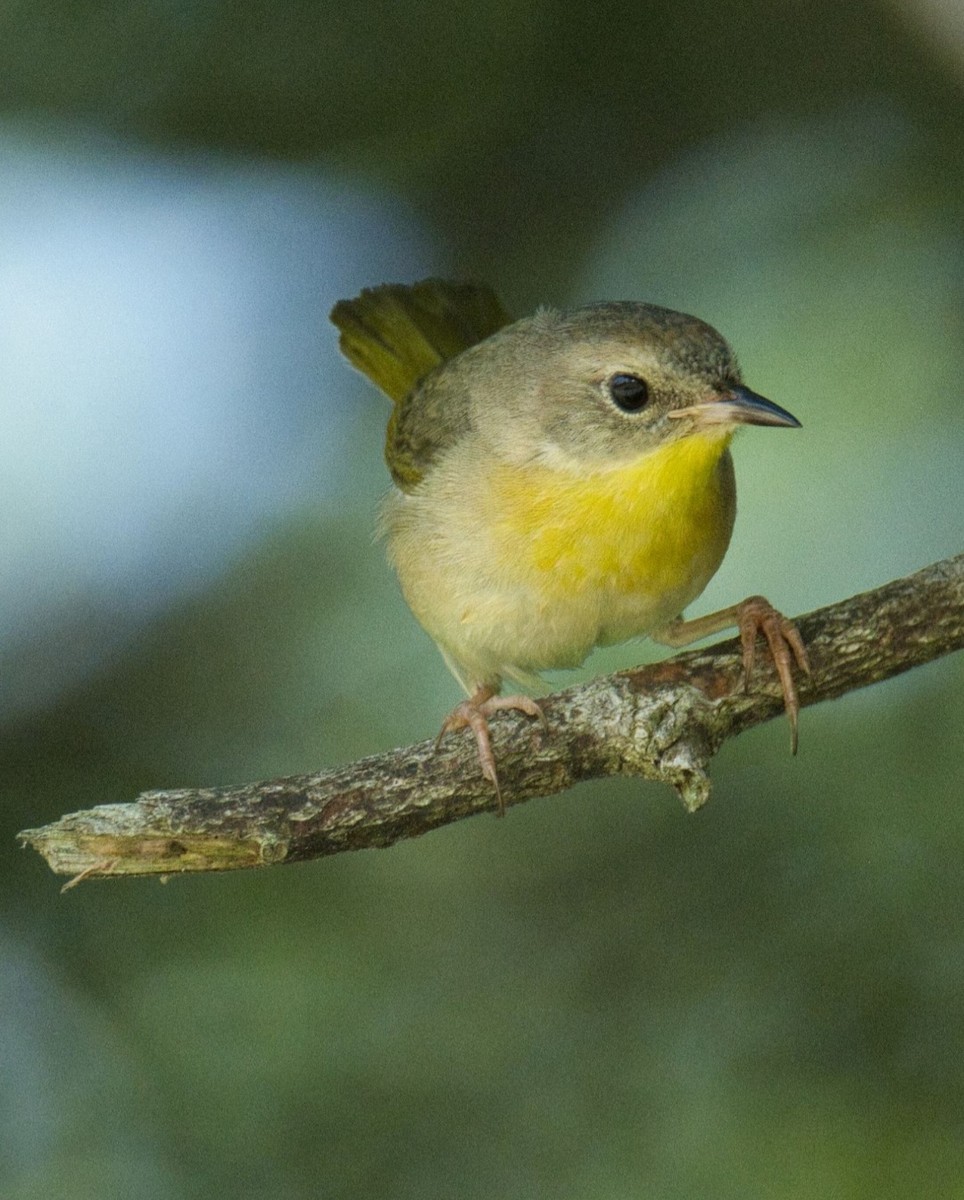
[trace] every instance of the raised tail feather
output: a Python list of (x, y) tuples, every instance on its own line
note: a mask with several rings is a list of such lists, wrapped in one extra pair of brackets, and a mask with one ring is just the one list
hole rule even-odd
[(436, 366), (484, 339), (512, 321), (493, 291), (483, 284), (454, 283), (432, 278), (411, 285), (387, 284), (363, 290), (357, 298), (339, 301), (330, 312), (331, 319), (340, 331), (339, 345), (344, 355), (396, 403)]

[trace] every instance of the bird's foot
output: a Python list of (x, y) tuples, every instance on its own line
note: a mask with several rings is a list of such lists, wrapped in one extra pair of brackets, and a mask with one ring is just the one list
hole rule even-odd
[(800, 705), (793, 677), (793, 661), (807, 675), (811, 674), (811, 667), (803, 640), (796, 626), (779, 612), (763, 596), (751, 596), (736, 606), (737, 621), (743, 653), (744, 687), (749, 690), (751, 676), (755, 661), (757, 636), (761, 631), (766, 639), (780, 682), (791, 731), (791, 752), (796, 755), (798, 743), (798, 717)]
[(488, 718), (499, 710), (514, 709), (539, 720), (544, 730), (548, 729), (546, 718), (540, 706), (531, 698), (524, 695), (500, 696), (490, 687), (484, 686), (477, 688), (473, 695), (456, 706), (444, 721), (436, 741), (437, 750), (446, 733), (468, 727), (474, 734), (483, 776), (492, 784), (495, 790), (498, 808), (498, 815), (503, 816), (505, 812), (489, 730)]

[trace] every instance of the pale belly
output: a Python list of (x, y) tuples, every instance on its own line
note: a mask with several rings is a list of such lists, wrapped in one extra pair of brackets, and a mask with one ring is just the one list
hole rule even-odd
[(579, 665), (594, 646), (622, 641), (654, 631), (676, 617), (703, 589), (724, 558), (736, 510), (732, 468), (725, 442), (689, 438), (632, 465), (591, 478), (572, 479), (547, 470), (519, 472), (499, 467), (492, 471), (486, 486), (467, 502), (464, 484), (444, 476), (414, 495), (392, 497), (384, 513), (390, 553), (410, 608), (438, 645), (466, 689), (510, 676)]

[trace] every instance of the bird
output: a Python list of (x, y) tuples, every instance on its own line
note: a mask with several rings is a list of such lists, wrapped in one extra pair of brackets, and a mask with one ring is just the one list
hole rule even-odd
[(742, 640), (744, 686), (749, 690), (758, 634), (763, 633), (778, 675), (796, 754), (799, 704), (793, 669), (811, 672), (806, 647), (796, 626), (759, 594), (692, 621), (682, 616), (719, 568), (729, 544), (737, 508), (730, 443), (739, 426), (799, 427), (796, 417), (745, 386), (734, 352), (720, 333), (698, 317), (635, 300), (605, 301), (565, 310), (547, 307), (514, 321), (489, 285), (429, 278), (413, 284), (382, 284), (335, 304), (331, 314), (344, 356), (391, 399), (393, 406), (386, 433), (385, 458), (393, 482), (380, 511), (379, 528), (408, 606), (435, 643), (466, 695), (445, 719), (438, 738), (467, 727), (474, 734), (482, 774), (494, 788), (498, 813), (505, 810), (488, 720), (501, 710), (515, 709), (547, 725), (541, 705), (529, 694), (501, 694), (507, 680), (534, 691), (544, 671), (579, 666), (595, 647), (641, 637), (677, 648), (735, 626)]

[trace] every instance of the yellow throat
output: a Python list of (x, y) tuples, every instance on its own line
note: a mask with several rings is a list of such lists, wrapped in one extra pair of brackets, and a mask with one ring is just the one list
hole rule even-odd
[(735, 492), (728, 449), (732, 433), (714, 430), (675, 440), (627, 465), (583, 475), (540, 467), (498, 465), (492, 473), (490, 494), (495, 505), (493, 542), (507, 572), (537, 577), (542, 594), (564, 600), (584, 591), (603, 589), (619, 594), (677, 595), (701, 590), (723, 559), (730, 538), (735, 512)]

